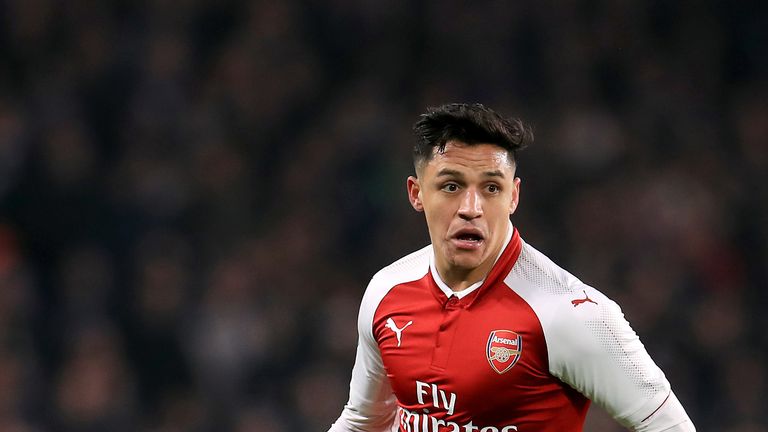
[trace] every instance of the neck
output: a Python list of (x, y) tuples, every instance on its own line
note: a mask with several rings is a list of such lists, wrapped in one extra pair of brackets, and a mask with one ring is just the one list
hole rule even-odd
[(436, 269), (442, 280), (452, 291), (457, 292), (464, 290), (472, 285), (481, 281), (486, 277), (495, 262), (495, 259), (489, 259), (479, 267), (472, 269), (466, 269), (448, 265), (442, 266), (436, 263)]

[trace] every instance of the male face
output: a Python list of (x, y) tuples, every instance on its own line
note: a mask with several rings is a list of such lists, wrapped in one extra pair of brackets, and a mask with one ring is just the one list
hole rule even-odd
[(435, 147), (433, 158), (417, 167), (417, 177), (410, 176), (407, 182), (410, 202), (416, 211), (424, 211), (434, 251), (438, 271), (447, 284), (463, 281), (473, 283), (485, 277), (500, 252), (508, 230), (510, 216), (516, 209), (519, 197), (520, 178), (514, 178), (515, 166), (511, 162), (507, 151), (499, 146), (488, 144), (469, 145), (454, 140), (446, 143), (444, 152), (440, 153)]

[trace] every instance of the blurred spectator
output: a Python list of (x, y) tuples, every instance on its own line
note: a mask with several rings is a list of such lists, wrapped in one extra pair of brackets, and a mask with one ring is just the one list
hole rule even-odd
[(132, 376), (128, 367), (124, 362), (124, 356), (119, 345), (117, 335), (105, 324), (85, 327), (75, 334), (65, 356), (57, 381), (56, 391), (53, 395), (56, 408), (56, 429), (73, 432), (106, 430), (121, 431), (135, 430), (135, 394)]

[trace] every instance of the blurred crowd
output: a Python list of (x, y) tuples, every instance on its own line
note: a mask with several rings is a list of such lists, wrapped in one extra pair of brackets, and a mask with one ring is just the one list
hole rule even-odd
[[(765, 2), (695, 2), (586, 0), (514, 2), (300, 0), (286, 1), (184, 0), (102, 1), (11, 0), (0, 3), (0, 432), (180, 431), (325, 431), (345, 403), (356, 342), (356, 309), (368, 280), (377, 269), (429, 242), (422, 216), (408, 207), (404, 179), (410, 174), (411, 126), (426, 107), (454, 101), (480, 102), (533, 124), (537, 141), (521, 155), (522, 205), (512, 220), (525, 239), (586, 282), (617, 300), (701, 431), (751, 432), (768, 430), (768, 313), (768, 65)], [(595, 407), (585, 430), (621, 431)]]

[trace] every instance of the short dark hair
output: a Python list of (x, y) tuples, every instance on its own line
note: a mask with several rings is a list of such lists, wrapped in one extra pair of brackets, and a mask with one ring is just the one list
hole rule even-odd
[(452, 103), (434, 107), (430, 107), (414, 125), (413, 130), (416, 136), (416, 141), (413, 151), (414, 165), (418, 168), (420, 164), (431, 160), (434, 154), (433, 148), (437, 147), (438, 152), (443, 152), (448, 141), (455, 140), (469, 145), (482, 144), (494, 144), (508, 151), (512, 163), (516, 163), (517, 153), (533, 141), (533, 133), (530, 127), (524, 124), (520, 119), (503, 117), (491, 109), (481, 104)]

